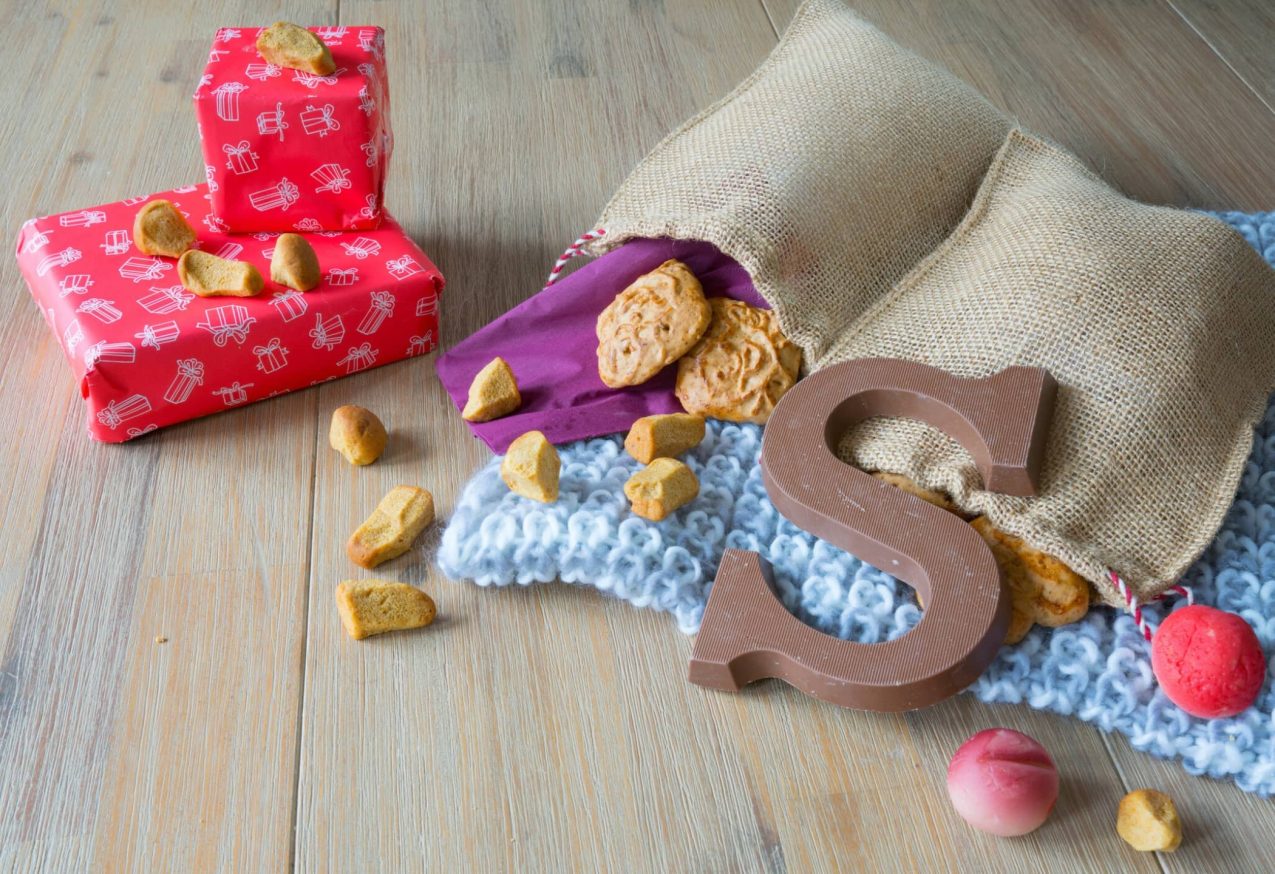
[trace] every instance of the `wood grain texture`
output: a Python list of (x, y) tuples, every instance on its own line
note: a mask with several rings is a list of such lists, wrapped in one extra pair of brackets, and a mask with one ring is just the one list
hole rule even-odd
[[(0, 396), (12, 415), (0, 542), (0, 870), (462, 871), (1261, 870), (1275, 809), (1223, 783), (1201, 780), (1072, 720), (960, 698), (919, 714), (888, 716), (840, 711), (771, 682), (735, 695), (706, 692), (684, 681), (691, 644), (668, 619), (569, 585), (489, 591), (443, 580), (432, 564), (438, 529), (414, 552), (369, 574), (345, 560), (343, 541), (391, 486), (407, 482), (432, 489), (443, 518), (487, 451), (470, 437), (434, 379), (432, 358), (410, 360), (113, 447), (89, 444), (66, 368), (8, 257), (0, 261)], [(633, 164), (676, 123), (744, 78), (772, 46), (796, 3), (519, 0), (497, 3), (290, 2), (277, 16), (308, 22), (386, 26), (397, 142), (388, 205), (445, 272), (444, 343), (453, 343), (536, 290), (560, 249), (590, 224)], [(1151, 201), (1254, 209), (1275, 204), (1269, 153), (1275, 118), (1262, 103), (1262, 17), (1189, 1), (1089, 3), (870, 0), (858, 6), (888, 33), (965, 78), (1034, 129), (1076, 149), (1124, 190)], [(255, 5), (139, 2), (94, 8), (4, 0), (0, 15), (9, 45), (0, 98), (24, 110), (0, 117), (0, 158), (14, 183), (0, 210), (11, 231), (27, 216), (75, 208), (197, 179), (201, 170), (189, 98), (217, 25), (265, 23)], [(1005, 842), (974, 833), (952, 814), (942, 786), (947, 757), (973, 731), (1001, 723), (1035, 734), (1064, 766), (1057, 814), (1031, 837)], [(441, 616), (432, 628), (354, 643), (342, 632), (332, 599), (339, 580), (370, 575), (421, 584), (438, 600)], [(1189, 837), (1176, 856), (1136, 855), (1114, 836), (1114, 806), (1122, 792), (1153, 784), (1179, 798)], [(330, 411), (352, 401), (378, 411), (392, 432), (385, 458), (355, 470), (326, 445)]]
[(1275, 48), (1272, 44), (1275, 32), (1275, 5), (1265, 0), (1168, 0), (1193, 29), (1208, 43), (1219, 57), (1275, 112)]

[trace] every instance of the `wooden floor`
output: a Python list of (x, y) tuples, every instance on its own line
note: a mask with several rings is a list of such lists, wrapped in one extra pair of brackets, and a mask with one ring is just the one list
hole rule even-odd
[[(0, 871), (586, 871), (679, 872), (908, 870), (1049, 871), (1269, 871), (1275, 805), (1133, 751), (1123, 738), (1024, 708), (984, 707), (967, 696), (907, 717), (841, 711), (771, 683), (739, 695), (708, 693), (684, 681), (691, 642), (668, 619), (566, 585), (497, 591), (444, 581), (431, 563), (438, 538), (386, 570), (433, 593), (443, 616), (431, 630), (354, 643), (339, 628), (332, 588), (352, 572), (341, 544), (387, 487), (405, 481), (433, 489), (445, 518), (464, 480), (487, 456), (443, 396), (430, 358), (401, 363), (112, 447), (86, 440), (82, 401), (10, 258), (1, 259), (0, 396), (11, 426), (0, 479)], [(445, 342), (453, 343), (534, 291), (559, 250), (590, 224), (629, 169), (672, 126), (747, 75), (777, 41), (796, 0), (293, 1), (282, 15), (307, 24), (383, 24), (388, 32), (396, 138), (389, 206), (446, 273)], [(1275, 13), (1265, 0), (857, 0), (860, 11), (901, 42), (946, 65), (1032, 128), (1071, 147), (1127, 192), (1155, 203), (1275, 209)], [(15, 236), (22, 220), (201, 179), (190, 99), (216, 26), (266, 23), (255, 2), (2, 3), (0, 167), (4, 172), (3, 227)], [(1038, 736), (1061, 763), (1063, 794), (1049, 824), (1025, 839), (997, 840), (971, 831), (950, 810), (942, 783), (950, 752), (975, 729), (1006, 724)], [(1114, 804), (1129, 787), (1162, 787), (1178, 800), (1188, 833), (1180, 852), (1160, 857), (1133, 853), (1113, 833)], [(352, 401), (377, 410), (394, 432), (388, 456), (372, 468), (355, 471), (325, 446), (329, 412)]]

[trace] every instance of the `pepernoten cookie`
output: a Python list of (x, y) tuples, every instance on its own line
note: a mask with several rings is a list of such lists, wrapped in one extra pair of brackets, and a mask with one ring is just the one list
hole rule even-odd
[(704, 333), (710, 322), (710, 308), (699, 281), (685, 264), (670, 259), (651, 272), (640, 277), (618, 295), (599, 316), (596, 329), (599, 344), (597, 352), (599, 375), (607, 387), (618, 388), (642, 384), (686, 353)]
[(766, 422), (778, 401), (797, 381), (801, 360), (801, 350), (783, 335), (773, 313), (732, 299), (714, 298), (710, 301), (712, 319), (707, 331), (699, 341), (679, 362), (675, 393), (687, 412), (728, 421), (760, 423)]

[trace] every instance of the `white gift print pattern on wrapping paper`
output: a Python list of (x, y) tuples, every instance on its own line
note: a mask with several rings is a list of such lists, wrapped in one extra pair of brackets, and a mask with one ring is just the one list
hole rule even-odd
[(99, 362), (131, 364), (136, 361), (136, 348), (130, 342), (112, 342), (100, 341), (85, 349), (83, 357), (86, 371), (94, 370)]
[(244, 248), (242, 244), (231, 242), (225, 242), (214, 254), (218, 257), (229, 260), (234, 260), (241, 254)]
[(204, 216), (203, 221), (212, 233), (224, 233), (228, 231), (228, 225), (221, 219), (211, 212)]
[(341, 44), (349, 29), (344, 26), (324, 26), (314, 29), (314, 34), (328, 46), (336, 46)]
[(138, 298), (137, 303), (145, 310), (153, 314), (166, 314), (180, 310), (184, 311), (195, 298), (194, 294), (185, 290), (180, 284), (165, 288), (151, 287), (148, 294)]
[(58, 252), (45, 256), (37, 265), (36, 272), (37, 276), (42, 277), (55, 267), (64, 267), (79, 260), (82, 256), (81, 252), (73, 247), (68, 247)]
[(235, 304), (212, 308), (206, 311), (203, 319), (195, 326), (212, 333), (215, 345), (223, 348), (231, 339), (238, 345), (242, 345), (246, 340), (251, 326), (257, 320), (250, 315), (246, 307)]
[(74, 354), (76, 346), (84, 340), (83, 330), (78, 321), (73, 319), (66, 327), (63, 334), (63, 340), (66, 351), (70, 355)]
[[(366, 115), (370, 117), (375, 109), (375, 104), (369, 92), (368, 86), (365, 84), (358, 93), (360, 104), (360, 108)], [(359, 69), (362, 71), (365, 65), (360, 65)]]
[(382, 248), (380, 242), (364, 236), (360, 236), (351, 243), (345, 241), (340, 244), (347, 254), (359, 260), (363, 260), (371, 256), (379, 254)]
[(315, 188), (315, 193), (322, 193), (326, 192), (335, 194), (350, 188), (352, 184), (349, 179), (350, 171), (337, 163), (328, 163), (321, 165), (311, 172), (312, 179), (322, 184)]
[(304, 232), (309, 232), (313, 233), (321, 230), (322, 226), (317, 220), (312, 217), (305, 217), (294, 224), (294, 229)]
[(226, 82), (211, 91), (215, 98), (215, 110), (217, 115), (222, 121), (235, 122), (239, 121), (240, 105), (240, 96), (244, 91), (248, 90), (248, 86), (238, 82)]
[(216, 169), (211, 165), (205, 164), (205, 175), (207, 188), (209, 193), (213, 193), (219, 191), (219, 186), (216, 180)]
[(281, 68), (273, 63), (267, 63), (255, 62), (247, 64), (245, 68), (244, 74), (247, 78), (262, 82), (272, 78), (278, 78), (282, 73)]
[(435, 315), (437, 311), (437, 303), (438, 297), (436, 292), (418, 299), (415, 311), (416, 316), (421, 317)]
[(394, 295), (386, 291), (373, 291), (369, 297), (369, 306), (357, 328), (358, 333), (369, 335), (376, 333), (388, 317), (392, 314), (395, 307), (395, 300)]
[(289, 351), (286, 347), (283, 347), (279, 338), (272, 338), (267, 344), (254, 347), (253, 354), (258, 358), (256, 368), (264, 373), (274, 373), (287, 365), (287, 358)]
[(293, 79), (297, 82), (312, 90), (317, 89), (320, 85), (335, 86), (338, 82), (338, 77), (345, 72), (345, 67), (339, 67), (330, 75), (322, 76), (299, 70), (293, 70)]
[(357, 267), (341, 268), (335, 268), (330, 268), (326, 278), (329, 285), (335, 287), (349, 286), (355, 283), (358, 279), (359, 273)]
[(220, 387), (212, 392), (212, 394), (221, 398), (225, 406), (233, 406), (244, 403), (247, 399), (247, 389), (253, 387), (254, 383), (242, 383), (235, 381), (229, 386)]
[(433, 341), (433, 331), (431, 330), (422, 335), (415, 335), (410, 338), (406, 354), (409, 356), (417, 356), (426, 353), (432, 345)]
[(109, 231), (105, 234), (103, 243), (98, 246), (104, 250), (104, 255), (113, 256), (127, 253), (131, 246), (131, 240), (126, 230), (120, 229)]
[(258, 114), (256, 121), (258, 133), (264, 136), (271, 135), (277, 135), (281, 143), (284, 139), (284, 132), (289, 126), (285, 119), (281, 102), (277, 102), (274, 110), (267, 110)]
[(163, 346), (176, 341), (180, 335), (180, 328), (174, 320), (153, 325), (144, 325), (142, 331), (135, 334), (135, 338), (140, 340), (143, 348), (159, 349)]
[(70, 274), (59, 280), (59, 297), (64, 298), (71, 294), (85, 294), (95, 283), (90, 274)]
[(367, 219), (371, 220), (376, 218), (380, 211), (375, 194), (367, 194), (365, 198), (365, 205), (360, 211), (360, 216)]
[(105, 211), (93, 209), (88, 209), (59, 216), (59, 224), (65, 228), (86, 228), (106, 221)]
[[(51, 230), (34, 230), (21, 249), (21, 254), (31, 254), (39, 251), (50, 243), (50, 235), (56, 232)], [(34, 219), (29, 219), (23, 225), (24, 230), (34, 225)]]
[(301, 317), (308, 311), (308, 303), (303, 295), (294, 290), (283, 292), (275, 292), (269, 304), (276, 309), (285, 323)]
[(308, 135), (326, 137), (328, 133), (336, 131), (341, 128), (340, 122), (333, 116), (334, 106), (329, 103), (318, 107), (309, 105), (300, 113), (300, 117), (303, 131)]
[(386, 268), (390, 274), (400, 281), (423, 272), (423, 268), (409, 255), (404, 255), (398, 258), (386, 261)]
[(98, 412), (97, 417), (100, 423), (114, 430), (118, 428), (122, 423), (141, 416), (151, 412), (152, 407), (148, 399), (140, 394), (134, 394), (120, 401), (113, 400), (108, 403), (107, 407)]
[(176, 374), (163, 396), (166, 401), (172, 404), (184, 403), (188, 399), (196, 386), (203, 385), (204, 379), (204, 364), (196, 358), (178, 359), (176, 363)]
[(125, 260), (118, 269), (119, 275), (136, 283), (144, 281), (161, 279), (164, 273), (172, 269), (174, 265), (152, 257), (138, 257), (134, 256)]
[(235, 144), (227, 143), (222, 145), (222, 151), (227, 156), (226, 167), (233, 173), (237, 175), (243, 175), (254, 172), (259, 169), (259, 155), (252, 150), (250, 142), (245, 139)]
[(98, 298), (89, 298), (80, 303), (75, 312), (89, 315), (96, 319), (104, 324), (111, 324), (120, 320), (124, 313), (114, 305), (114, 301)]
[(268, 211), (274, 209), (279, 209), (286, 212), (299, 198), (299, 188), (285, 177), (277, 183), (249, 194), (249, 201), (251, 206), (259, 211)]
[(333, 349), (343, 341), (345, 336), (345, 327), (340, 314), (335, 314), (325, 319), (322, 314), (317, 314), (315, 326), (308, 332), (313, 342), (312, 347), (316, 350), (320, 349), (329, 350)]
[(370, 343), (366, 342), (358, 346), (350, 348), (344, 357), (337, 362), (338, 365), (345, 365), (347, 375), (373, 366), (380, 351), (371, 348)]
[(375, 141), (374, 139), (364, 143), (360, 147), (364, 154), (366, 159), (365, 163), (367, 167), (375, 167), (379, 156)]

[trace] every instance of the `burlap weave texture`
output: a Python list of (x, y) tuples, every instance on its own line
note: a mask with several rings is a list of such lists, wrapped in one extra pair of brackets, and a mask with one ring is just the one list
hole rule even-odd
[(1024, 133), (967, 85), (898, 46), (835, 0), (809, 0), (764, 64), (732, 93), (673, 132), (630, 174), (598, 221), (608, 234), (589, 248), (597, 255), (635, 236), (708, 240), (743, 265), (813, 369), (853, 358), (884, 355), (923, 361), (962, 375), (987, 375), (1015, 363), (1047, 367), (1061, 387), (1039, 498), (1019, 499), (984, 492), (971, 460), (953, 441), (918, 423), (879, 419), (856, 430), (842, 445), (842, 457), (868, 468), (903, 472), (1069, 563), (1115, 601), (1105, 570), (1117, 569), (1141, 597), (1151, 597), (1174, 582), (1213, 537), (1231, 500), (1275, 375), (1275, 274), (1235, 232), (1205, 215), (1135, 203), (1114, 191), (1064, 151)]

